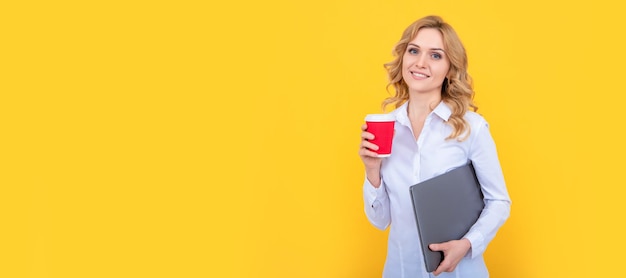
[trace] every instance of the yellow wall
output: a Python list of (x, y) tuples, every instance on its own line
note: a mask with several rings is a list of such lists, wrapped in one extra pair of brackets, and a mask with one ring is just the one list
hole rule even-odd
[(378, 112), (380, 101), (386, 97), (383, 66), (403, 28), (419, 17), (437, 13), (453, 24), (465, 43), (470, 59), (470, 73), (475, 79), (479, 111), (490, 121), (513, 202), (511, 217), (489, 247), (485, 257), (493, 277), (588, 277), (619, 276), (623, 255), (624, 155), (623, 135), (624, 117), (624, 8), (615, 1), (381, 1), (346, 0), (294, 1), (287, 0), (237, 1), (41, 1), (0, 4), (1, 59), (0, 98), (0, 277), (380, 277), (386, 248), (386, 234), (369, 225), (362, 211), (362, 166), (357, 154), (359, 131), (365, 113)]

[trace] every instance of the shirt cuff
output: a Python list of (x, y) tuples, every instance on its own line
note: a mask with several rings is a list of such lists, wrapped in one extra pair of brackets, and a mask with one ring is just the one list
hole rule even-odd
[(374, 206), (374, 203), (378, 200), (386, 197), (386, 192), (383, 187), (382, 179), (381, 178), (380, 185), (377, 189), (371, 184), (367, 178), (368, 177), (365, 177), (364, 188), (364, 194), (369, 206)]
[(482, 254), (485, 248), (484, 243), (484, 237), (478, 232), (470, 232), (463, 237), (467, 239), (470, 241), (471, 245), (470, 251), (470, 255), (472, 259)]

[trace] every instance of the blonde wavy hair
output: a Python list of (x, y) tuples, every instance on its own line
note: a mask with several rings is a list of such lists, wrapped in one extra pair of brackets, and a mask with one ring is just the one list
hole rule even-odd
[(409, 94), (408, 87), (402, 76), (402, 62), (408, 43), (414, 39), (417, 35), (418, 31), (424, 28), (430, 28), (438, 30), (442, 35), (445, 52), (450, 62), (450, 68), (446, 77), (444, 80), (441, 93), (442, 101), (450, 107), (452, 112), (448, 122), (452, 127), (454, 131), (445, 139), (451, 139), (455, 138), (460, 141), (466, 140), (470, 133), (470, 126), (464, 118), (465, 113), (471, 108), (474, 112), (479, 108), (474, 104), (473, 99), (475, 93), (472, 86), (472, 80), (470, 76), (467, 72), (468, 62), (466, 51), (460, 39), (452, 27), (439, 16), (427, 16), (414, 22), (405, 29), (400, 40), (393, 49), (394, 60), (383, 65), (388, 73), (389, 82), (387, 86), (387, 91), (391, 85), (395, 90), (395, 95), (385, 99), (382, 103), (382, 108), (384, 112), (387, 105), (394, 104), (396, 108), (400, 106), (409, 99)]

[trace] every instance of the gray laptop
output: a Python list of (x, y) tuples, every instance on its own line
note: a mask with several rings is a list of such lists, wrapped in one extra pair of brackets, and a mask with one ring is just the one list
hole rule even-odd
[(434, 272), (443, 259), (443, 252), (430, 250), (428, 245), (432, 243), (440, 243), (448, 241), (461, 239), (478, 219), (484, 207), (483, 195), (472, 164), (470, 163), (447, 172), (443, 174), (409, 187), (416, 219), (418, 232), (420, 238), (427, 271)]

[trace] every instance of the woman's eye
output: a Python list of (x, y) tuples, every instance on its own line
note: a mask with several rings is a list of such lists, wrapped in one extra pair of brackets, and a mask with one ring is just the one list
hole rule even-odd
[(418, 50), (414, 48), (412, 48), (407, 51), (411, 54), (417, 54), (418, 52)]
[(432, 58), (437, 59), (441, 59), (442, 57), (442, 55), (438, 53), (434, 53), (430, 56), (432, 56)]

